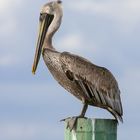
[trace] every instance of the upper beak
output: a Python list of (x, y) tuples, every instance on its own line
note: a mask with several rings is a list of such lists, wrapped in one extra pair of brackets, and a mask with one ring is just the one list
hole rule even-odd
[(51, 23), (53, 19), (53, 15), (48, 14), (44, 13), (45, 14), (40, 14), (40, 22), (39, 27), (40, 25), (39, 30), (38, 39), (36, 49), (34, 60), (32, 68), (32, 73), (35, 74), (38, 64), (38, 63), (40, 59), (41, 54), (43, 45), (44, 43), (45, 37), (48, 30), (49, 26)]

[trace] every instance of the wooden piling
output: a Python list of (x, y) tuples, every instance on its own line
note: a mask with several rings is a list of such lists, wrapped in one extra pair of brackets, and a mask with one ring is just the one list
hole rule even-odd
[(72, 121), (69, 119), (65, 120), (65, 140), (117, 140), (117, 124), (116, 120), (110, 119), (89, 119), (79, 118), (77, 122), (76, 130), (69, 131), (71, 130), (68, 128), (67, 127), (68, 121)]

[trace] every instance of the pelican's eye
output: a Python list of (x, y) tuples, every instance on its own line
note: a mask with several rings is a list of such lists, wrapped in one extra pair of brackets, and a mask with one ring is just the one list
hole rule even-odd
[(60, 4), (63, 2), (60, 0), (58, 0), (57, 3)]
[(40, 21), (43, 21), (45, 17), (46, 14), (44, 13), (40, 13)]

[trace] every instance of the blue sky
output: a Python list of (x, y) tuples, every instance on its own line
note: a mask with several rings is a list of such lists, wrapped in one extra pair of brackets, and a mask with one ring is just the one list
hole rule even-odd
[[(39, 12), (42, 5), (48, 1), (42, 0), (36, 2), (32, 0), (1, 0), (0, 3), (0, 140), (44, 140), (49, 139), (54, 140), (59, 139), (63, 139), (63, 134), (64, 124), (59, 122), (62, 118), (79, 114), (82, 106), (80, 102), (61, 87), (57, 83), (50, 74), (42, 59), (41, 60), (37, 72), (35, 76), (32, 75), (31, 70), (37, 38)], [(85, 57), (94, 63), (108, 68), (115, 75), (120, 87), (124, 111), (124, 123), (118, 126), (118, 139), (122, 140), (126, 139), (130, 140), (132, 135), (134, 139), (138, 139), (140, 127), (140, 112), (138, 108), (140, 105), (140, 93), (139, 95), (140, 88), (139, 84), (140, 78), (140, 26), (140, 2), (137, 0), (99, 0), (70, 0), (72, 1), (63, 0), (64, 15), (61, 27), (54, 37), (54, 46), (60, 51), (68, 51)], [(87, 116), (96, 118), (101, 117), (111, 118), (112, 116), (106, 111), (92, 107), (91, 106), (87, 112)]]

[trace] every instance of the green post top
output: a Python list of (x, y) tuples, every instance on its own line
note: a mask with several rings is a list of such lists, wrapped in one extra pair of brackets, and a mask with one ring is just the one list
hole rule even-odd
[(117, 140), (117, 124), (116, 120), (112, 119), (92, 119), (78, 118), (76, 129), (77, 130), (73, 130), (71, 131), (69, 130), (71, 129), (67, 128), (67, 124), (69, 120), (70, 121), (72, 120), (70, 119), (65, 120), (65, 140)]

